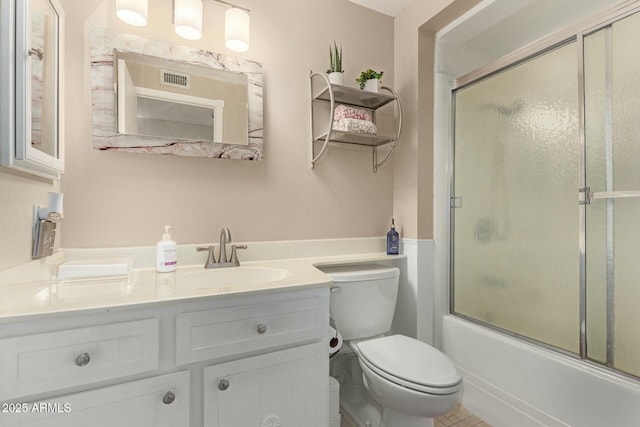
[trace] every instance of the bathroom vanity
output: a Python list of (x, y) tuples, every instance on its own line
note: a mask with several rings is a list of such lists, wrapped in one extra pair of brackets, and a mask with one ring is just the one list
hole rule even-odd
[[(177, 249), (184, 265), (174, 273), (157, 273), (149, 266), (153, 248), (102, 252), (111, 256), (138, 250), (130, 280), (108, 280), (78, 281), (60, 284), (45, 273), (64, 258), (96, 255), (90, 250), (66, 251), (34, 266), (43, 270), (37, 274), (28, 269), (11, 274), (0, 272), (3, 295), (0, 305), (0, 426), (66, 426), (183, 427), (328, 426), (328, 339), (330, 279), (314, 265), (399, 260), (383, 253), (384, 239), (363, 239), (337, 243), (329, 241), (303, 245), (308, 254), (295, 243), (264, 244), (251, 242), (240, 267), (204, 270), (204, 254), (195, 250), (195, 246)], [(352, 253), (366, 247), (377, 252)], [(290, 258), (292, 253), (308, 258)]]
[[(328, 350), (325, 341), (329, 319), (329, 280), (309, 264), (306, 272), (302, 265), (287, 270), (288, 274), (275, 283), (251, 285), (248, 278), (235, 289), (228, 273), (224, 273), (229, 286), (211, 285), (211, 277), (198, 278), (195, 286), (191, 269), (168, 275), (149, 270), (137, 272), (129, 292), (115, 292), (98, 302), (96, 296), (82, 295), (82, 285), (88, 290), (97, 285), (76, 283), (66, 290), (56, 286), (16, 285), (12, 291), (32, 293), (26, 307), (16, 300), (12, 309), (4, 304), (0, 313), (7, 314), (0, 321), (0, 426), (8, 426), (204, 426), (326, 426), (328, 422)], [(105, 283), (101, 286), (123, 288), (123, 283)]]

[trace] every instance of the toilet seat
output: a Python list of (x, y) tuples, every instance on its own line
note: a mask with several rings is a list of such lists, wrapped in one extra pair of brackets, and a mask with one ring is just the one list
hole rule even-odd
[(369, 369), (383, 378), (396, 384), (415, 391), (429, 394), (442, 395), (452, 394), (460, 391), (462, 378), (460, 374), (450, 360), (438, 350), (424, 343), (402, 335), (393, 335), (359, 342), (355, 345), (361, 361)]

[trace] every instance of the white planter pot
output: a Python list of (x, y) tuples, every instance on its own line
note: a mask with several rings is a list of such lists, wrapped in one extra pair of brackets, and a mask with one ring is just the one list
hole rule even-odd
[(378, 79), (370, 79), (365, 81), (364, 90), (367, 91), (378, 93), (380, 86), (380, 80)]
[(333, 72), (328, 74), (328, 78), (331, 84), (342, 85), (344, 84), (344, 74), (341, 72)]

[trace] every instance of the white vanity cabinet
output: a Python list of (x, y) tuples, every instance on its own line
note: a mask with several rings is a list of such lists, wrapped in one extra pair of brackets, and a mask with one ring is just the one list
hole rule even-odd
[(175, 373), (98, 389), (36, 402), (22, 403), (21, 409), (9, 406), (2, 408), (7, 412), (0, 414), (0, 425), (8, 427), (127, 427), (181, 427), (189, 425), (189, 371)]
[(328, 377), (327, 348), (321, 343), (309, 345), (248, 358), (204, 368), (204, 377), (205, 427), (289, 426), (326, 427), (328, 423), (328, 409), (327, 390)]
[(329, 291), (326, 287), (309, 289), (239, 295), (219, 295), (128, 306), (99, 308), (83, 314), (75, 312), (51, 314), (46, 318), (0, 319), (0, 427), (87, 427), (208, 427), (291, 426), (326, 427), (328, 423), (328, 350), (326, 340), (329, 311)]
[(9, 338), (0, 340), (0, 391), (0, 399), (24, 396), (94, 383), (103, 380), (115, 379), (158, 369), (158, 342), (159, 338), (158, 319), (147, 319), (139, 321), (118, 323), (83, 328), (63, 330)]

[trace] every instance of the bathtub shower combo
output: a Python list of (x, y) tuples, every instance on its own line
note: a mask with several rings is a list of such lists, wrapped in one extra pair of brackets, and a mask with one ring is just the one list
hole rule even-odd
[(635, 378), (640, 376), (640, 261), (640, 64), (637, 48), (640, 31), (640, 14), (637, 7), (615, 17), (611, 15), (585, 29), (565, 35), (529, 51), (457, 79), (453, 92), (454, 110), (453, 166), (451, 190), (451, 310), (454, 314)]

